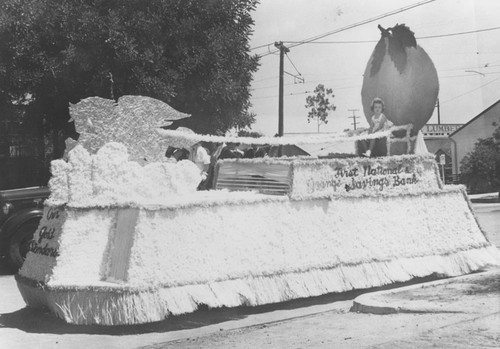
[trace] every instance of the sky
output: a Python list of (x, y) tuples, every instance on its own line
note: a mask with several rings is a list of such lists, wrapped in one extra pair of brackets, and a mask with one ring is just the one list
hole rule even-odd
[[(306, 97), (313, 94), (314, 89), (319, 83), (333, 89), (335, 97), (331, 100), (337, 109), (329, 114), (329, 123), (320, 127), (320, 132), (340, 132), (348, 128), (352, 130), (353, 114), (357, 116), (358, 127), (369, 126), (362, 111), (361, 96), (362, 76), (376, 43), (380, 37), (379, 24), (385, 28), (404, 23), (416, 34), (417, 42), (429, 55), (437, 69), (440, 85), (440, 123), (465, 123), (500, 99), (500, 0), (375, 0), (262, 0), (252, 15), (255, 22), (253, 34), (250, 41), (251, 53), (261, 55), (260, 66), (251, 85), (251, 111), (256, 114), (256, 123), (252, 125), (252, 130), (271, 136), (278, 132), (278, 107), (279, 53), (275, 53), (274, 42), (281, 41), (287, 46), (293, 46), (297, 42), (330, 32), (339, 31), (313, 42), (291, 47), (284, 60), (284, 134), (295, 133), (317, 132), (317, 123), (307, 121)], [(380, 18), (378, 17), (416, 4), (420, 6)], [(428, 123), (438, 123), (437, 108)], [(302, 76), (304, 83), (286, 73)], [(379, 18), (372, 23), (359, 24), (375, 18)]]

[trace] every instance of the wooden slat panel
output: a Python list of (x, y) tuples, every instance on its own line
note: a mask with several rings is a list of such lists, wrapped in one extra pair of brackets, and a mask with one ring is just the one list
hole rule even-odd
[(241, 190), (254, 190), (264, 194), (279, 195), (286, 195), (290, 190), (290, 165), (286, 164), (272, 164), (258, 163), (240, 162), (237, 161), (233, 162), (221, 163), (218, 165), (216, 189)]
[(290, 183), (286, 182), (279, 182), (274, 180), (270, 180), (265, 178), (259, 177), (251, 177), (239, 178), (231, 177), (227, 176), (229, 177), (222, 177), (219, 178), (219, 182), (223, 182), (225, 181), (237, 183), (252, 182), (256, 182), (264, 184), (268, 184), (272, 185), (278, 183), (283, 183), (287, 185)]
[(230, 188), (237, 189), (248, 189), (250, 190), (267, 189), (265, 190), (274, 189), (289, 191), (289, 185), (285, 184), (277, 185), (267, 185), (256, 182), (243, 182), (237, 183), (229, 181), (225, 181), (223, 182), (219, 182), (217, 188), (219, 189), (223, 188), (232, 189)]
[(274, 185), (278, 183), (284, 184), (288, 186), (290, 185), (290, 181), (276, 180), (271, 180), (263, 178), (262, 179), (258, 177), (254, 178), (240, 178), (228, 177), (218, 178), (218, 183), (227, 182), (238, 183), (243, 184), (248, 182), (252, 182), (259, 183), (263, 185)]
[(275, 191), (286, 191), (288, 190), (288, 186), (275, 187), (263, 186), (262, 186), (257, 183), (253, 185), (238, 185), (230, 183), (222, 183), (221, 186), (222, 187), (229, 189), (236, 189), (234, 190), (241, 189), (245, 189), (254, 190), (259, 189)]

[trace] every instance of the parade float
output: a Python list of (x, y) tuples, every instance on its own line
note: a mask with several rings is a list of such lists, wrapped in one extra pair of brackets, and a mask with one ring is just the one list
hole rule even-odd
[[(410, 97), (424, 92), (406, 90), (402, 104), (410, 105), (403, 119), (388, 113), (396, 127), (374, 134), (281, 138), (244, 138), (211, 136), (162, 129), (169, 107), (147, 97), (124, 96), (116, 102), (92, 96), (70, 107), (70, 111), (80, 136), (78, 142), (68, 142), (67, 158), (51, 162), (51, 196), (45, 203), (44, 215), (24, 264), (16, 278), (21, 293), (28, 306), (46, 307), (69, 323), (111, 325), (134, 324), (159, 321), (173, 315), (194, 312), (201, 304), (211, 308), (261, 305), (355, 289), (364, 289), (431, 275), (447, 277), (469, 273), (499, 262), (499, 254), (479, 226), (463, 186), (443, 185), (433, 154), (414, 154), (417, 129), (430, 118), (438, 88), (431, 77), (428, 88), (433, 91), (430, 97), (421, 98), (417, 108)], [(301, 144), (350, 143), (353, 151), (342, 157), (321, 158), (292, 156), (228, 159), (218, 159), (215, 164), (211, 190), (196, 190), (202, 178), (199, 168), (189, 160), (176, 161), (165, 157), (167, 146), (189, 149), (200, 142), (282, 147)], [(389, 89), (384, 77), (407, 79), (410, 66), (391, 56), (397, 31), (385, 30), (366, 69), (378, 64), (375, 75), (365, 74), (362, 102), (380, 94), (391, 105), (389, 95), (396, 92)], [(385, 145), (386, 156), (364, 157), (357, 155), (357, 143), (376, 138)], [(422, 50), (410, 42), (410, 46), (398, 45), (412, 63), (414, 50)], [(396, 63), (399, 68), (389, 73), (382, 73)], [(419, 82), (415, 88), (426, 86)]]

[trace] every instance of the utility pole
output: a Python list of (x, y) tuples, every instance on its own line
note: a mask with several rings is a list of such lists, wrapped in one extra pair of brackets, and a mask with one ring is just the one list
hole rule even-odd
[(356, 111), (360, 111), (356, 109), (348, 109), (349, 112), (350, 110), (353, 114), (354, 115), (348, 117), (353, 119), (354, 130), (356, 130), (357, 123), (356, 120), (357, 116), (355, 114)]
[(284, 54), (290, 51), (287, 47), (283, 45), (283, 42), (275, 42), (275, 47), (279, 49), (280, 51), (279, 77), (279, 106), (278, 111), (279, 115), (278, 136), (282, 137), (284, 132), (283, 104), (284, 91), (283, 90), (284, 66)]
[(440, 124), (440, 107), (439, 98), (437, 98), (436, 108), (437, 108), (438, 124)]

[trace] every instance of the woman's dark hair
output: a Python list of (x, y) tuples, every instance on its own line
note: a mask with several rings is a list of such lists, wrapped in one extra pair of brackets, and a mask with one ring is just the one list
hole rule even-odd
[(382, 99), (378, 97), (376, 97), (372, 100), (370, 108), (373, 113), (374, 109), (374, 105), (376, 104), (380, 104), (382, 107), (382, 112), (384, 111), (385, 107), (385, 105)]

